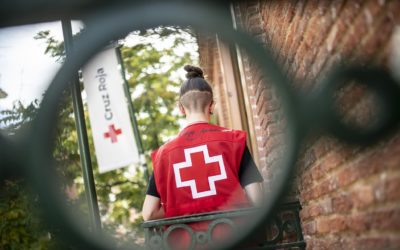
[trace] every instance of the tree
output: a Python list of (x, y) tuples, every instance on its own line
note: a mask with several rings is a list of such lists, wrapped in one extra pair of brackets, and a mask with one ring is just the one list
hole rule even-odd
[[(26, 249), (30, 248), (39, 249), (47, 249), (54, 245), (49, 235), (49, 231), (40, 219), (40, 205), (37, 199), (37, 195), (26, 185), (25, 180), (21, 178), (10, 180), (6, 180), (0, 183), (0, 249)], [(20, 102), (15, 103), (12, 109), (0, 111), (0, 126), (9, 137), (17, 136), (25, 130), (36, 115), (39, 103), (35, 101), (26, 107)]]
[[(137, 115), (138, 126), (142, 139), (148, 166), (151, 166), (149, 152), (157, 148), (178, 132), (179, 128), (179, 119), (176, 105), (178, 86), (184, 80), (182, 72), (183, 65), (189, 63), (197, 63), (197, 50), (195, 38), (189, 28), (182, 29), (178, 27), (160, 27), (154, 29), (134, 32), (125, 38), (119, 41), (127, 78), (133, 100), (133, 105)], [(121, 242), (135, 240), (140, 233), (139, 224), (142, 220), (139, 212), (144, 198), (147, 182), (142, 171), (135, 171), (139, 166), (132, 166), (99, 175), (95, 156), (89, 121), (85, 111), (85, 117), (88, 128), (89, 142), (91, 153), (99, 205), (104, 229), (119, 238)], [(70, 203), (78, 204), (83, 212), (88, 212), (84, 196), (84, 188), (72, 107), (68, 91), (66, 90), (57, 128), (57, 139), (54, 154), (60, 175), (64, 177), (64, 189), (69, 190)], [(39, 106), (38, 102), (32, 107), (15, 106), (13, 110), (7, 111), (9, 116), (2, 116), (3, 123), (15, 129), (34, 117)], [(44, 40), (48, 44), (45, 52), (61, 63), (64, 59), (63, 43), (54, 39), (48, 31), (42, 31), (34, 38)], [(18, 118), (24, 113), (23, 109), (33, 109), (26, 119)]]

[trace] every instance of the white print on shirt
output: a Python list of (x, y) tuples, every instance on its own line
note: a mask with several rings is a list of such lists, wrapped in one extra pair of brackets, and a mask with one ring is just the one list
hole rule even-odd
[[(177, 188), (186, 187), (190, 187), (193, 199), (216, 195), (217, 193), (215, 185), (215, 182), (220, 180), (227, 179), (227, 177), (222, 155), (218, 155), (210, 157), (207, 145), (203, 145), (195, 147), (189, 148), (184, 149), (185, 161), (183, 162), (173, 164), (174, 171)], [(184, 168), (192, 167), (192, 163), (191, 154), (193, 153), (197, 153), (199, 152), (203, 152), (204, 160), (205, 164), (212, 163), (218, 163), (220, 171), (220, 175), (209, 176), (208, 179), (210, 190), (206, 191), (198, 192), (195, 180), (182, 181), (180, 171), (183, 167)]]

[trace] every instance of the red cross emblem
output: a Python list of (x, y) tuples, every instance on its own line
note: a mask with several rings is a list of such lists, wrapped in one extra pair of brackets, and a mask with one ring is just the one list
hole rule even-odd
[(111, 142), (114, 143), (118, 141), (117, 138), (118, 135), (122, 134), (122, 130), (120, 129), (116, 129), (114, 124), (110, 125), (109, 124), (108, 130), (109, 131), (104, 133), (104, 138), (111, 138)]
[[(190, 187), (193, 199), (215, 195), (217, 194), (215, 182), (221, 180), (226, 179), (227, 177), (222, 155), (218, 155), (210, 157), (209, 154), (207, 144), (195, 147), (184, 149), (185, 161), (179, 163), (173, 164), (174, 171), (177, 188)], [(219, 167), (216, 172), (213, 168), (209, 171), (204, 170), (204, 167), (210, 165)]]

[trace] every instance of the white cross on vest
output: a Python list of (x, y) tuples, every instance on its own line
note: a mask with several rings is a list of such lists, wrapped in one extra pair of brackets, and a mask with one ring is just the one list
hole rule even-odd
[[(227, 179), (227, 177), (222, 155), (218, 155), (210, 157), (207, 145), (203, 145), (195, 147), (189, 148), (184, 149), (185, 161), (183, 162), (173, 164), (174, 173), (176, 182), (177, 188), (190, 187), (193, 199), (216, 195), (217, 193), (215, 185), (215, 182), (220, 180)], [(217, 175), (208, 176), (208, 183), (211, 190), (203, 191), (198, 191), (196, 183), (194, 179), (182, 181), (181, 173), (181, 169), (193, 167), (192, 162), (191, 154), (198, 153), (202, 151), (203, 155), (205, 164), (218, 163), (220, 173)]]

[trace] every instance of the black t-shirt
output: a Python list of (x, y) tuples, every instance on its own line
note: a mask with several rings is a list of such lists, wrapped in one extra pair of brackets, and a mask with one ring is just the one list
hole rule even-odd
[[(262, 182), (263, 178), (260, 173), (251, 155), (247, 146), (246, 146), (243, 154), (240, 166), (239, 173), (239, 180), (242, 187), (244, 187), (249, 184), (256, 182)], [(156, 183), (154, 177), (154, 172), (149, 179), (149, 183), (146, 194), (154, 196), (160, 198), (160, 196), (158, 192), (156, 187)]]

